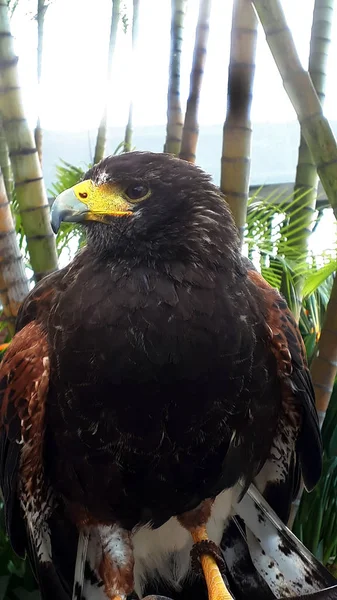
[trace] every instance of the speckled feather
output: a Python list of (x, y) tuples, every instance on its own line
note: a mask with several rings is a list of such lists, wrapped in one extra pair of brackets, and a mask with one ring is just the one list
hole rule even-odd
[[(205, 498), (214, 497), (241, 479), (247, 488), (271, 456), (273, 439), (286, 427), (292, 428), (294, 442), (287, 455), (287, 461), (297, 457), (308, 488), (313, 486), (320, 472), (320, 440), (311, 384), (297, 328), (283, 301), (241, 257), (235, 228), (225, 201), (208, 176), (194, 166), (165, 155), (134, 153), (107, 159), (86, 175), (96, 183), (146, 181), (153, 195), (136, 206), (131, 217), (112, 219), (110, 224), (87, 223), (88, 243), (69, 266), (41, 281), (24, 302), (19, 315), (17, 339), (25, 341), (27, 354), (35, 327), (41, 339), (41, 346), (35, 348), (31, 360), (40, 363), (47, 347), (50, 367), (49, 388), (44, 397), (44, 417), (39, 434), (43, 446), (42, 463), (35, 466), (44, 472), (46, 489), (53, 489), (55, 521), (62, 518), (74, 527), (118, 524), (127, 531), (146, 523), (158, 528), (171, 517), (193, 509)], [(18, 507), (18, 469), (22, 448), (14, 441), (22, 439), (14, 404), (7, 407), (14, 426), (14, 435), (4, 425), (1, 435), (1, 484), (4, 490), (9, 535), (20, 551), (26, 546), (26, 532)], [(51, 524), (53, 555), (61, 580), (65, 599), (71, 586), (69, 575), (76, 556), (67, 557), (68, 564), (63, 569), (60, 534)], [(15, 393), (15, 387), (6, 379), (17, 359), (8, 352), (0, 371), (4, 393)], [(288, 507), (294, 490), (287, 480)], [(31, 402), (22, 394), (22, 401)]]

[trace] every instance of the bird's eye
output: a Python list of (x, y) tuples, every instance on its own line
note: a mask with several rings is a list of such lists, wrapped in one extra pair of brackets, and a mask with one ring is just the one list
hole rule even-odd
[(139, 183), (138, 185), (137, 183), (129, 186), (125, 191), (126, 196), (127, 196), (130, 201), (137, 201), (142, 199), (149, 194), (149, 190), (148, 186)]

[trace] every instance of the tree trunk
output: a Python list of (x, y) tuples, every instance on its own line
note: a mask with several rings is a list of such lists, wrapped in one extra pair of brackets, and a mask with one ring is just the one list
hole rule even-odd
[[(294, 198), (298, 198), (298, 206), (299, 210), (289, 221), (288, 238), (290, 246), (294, 249), (294, 260), (302, 262), (306, 258), (308, 250), (308, 243), (314, 219), (317, 195), (318, 178), (316, 166), (302, 133), (301, 135), (294, 191)], [(311, 35), (309, 65), (309, 73), (318, 96), (323, 106), (325, 95), (326, 67), (330, 42), (334, 0), (315, 0)], [(302, 297), (303, 277), (295, 277), (295, 296), (296, 300), (294, 313), (297, 320), (300, 316)], [(292, 233), (292, 226), (295, 232)]]
[(178, 156), (180, 151), (183, 125), (183, 116), (181, 107), (180, 92), (180, 69), (183, 34), (184, 21), (186, 9), (186, 0), (171, 0), (172, 19), (171, 20), (171, 43), (169, 72), (168, 95), (167, 120), (166, 139), (163, 151)]
[(255, 61), (258, 21), (254, 10), (249, 0), (234, 0), (233, 9), (231, 40), (231, 48), (228, 79), (228, 99), (226, 120), (224, 124), (221, 172), (221, 188), (232, 211), (239, 232), (241, 243), (243, 242), (246, 220), (249, 185), (252, 128), (251, 127), (250, 114), (255, 68)]
[[(40, 100), (40, 89), (42, 69), (43, 43), (44, 22), (46, 11), (48, 7), (44, 0), (38, 0), (38, 5), (36, 18), (37, 22), (38, 32), (37, 57), (37, 72), (38, 94)], [(36, 125), (34, 133), (35, 143), (41, 165), (42, 165), (42, 152), (43, 134), (40, 121), (40, 116), (38, 116)], [(39, 107), (39, 101), (38, 104)]]
[(9, 201), (7, 197), (3, 178), (0, 172), (0, 287), (0, 299), (3, 306), (4, 315), (8, 320), (8, 329), (13, 336), (15, 319), (20, 305), (28, 293), (29, 289), (23, 261), (19, 247), (14, 223), (10, 207)]
[(314, 160), (320, 178), (330, 203), (337, 219), (337, 148), (335, 139), (328, 120), (323, 116), (321, 105), (308, 72), (303, 69), (299, 58), (279, 0), (252, 0), (264, 29), (269, 46), (282, 78), (284, 87), (293, 105), (302, 128), (302, 132)]
[(183, 129), (181, 148), (179, 156), (183, 159), (194, 163), (196, 158), (196, 150), (198, 138), (198, 111), (201, 87), (206, 58), (206, 54), (211, 6), (211, 0), (200, 0), (200, 5), (198, 21), (196, 32), (195, 44), (190, 82), (190, 91), (187, 104)]
[[(133, 69), (136, 53), (138, 39), (139, 19), (139, 0), (133, 0), (133, 8), (132, 31), (132, 49)], [(133, 121), (133, 99), (132, 96), (130, 101), (128, 121), (125, 132), (124, 145), (124, 152), (130, 152), (132, 148)]]
[(107, 131), (108, 107), (108, 93), (111, 76), (111, 70), (114, 51), (116, 43), (118, 25), (120, 13), (120, 0), (112, 0), (112, 11), (109, 44), (108, 53), (107, 76), (105, 95), (105, 103), (101, 120), (98, 130), (94, 158), (94, 164), (97, 164), (104, 157)]
[(22, 100), (18, 77), (17, 58), (14, 52), (13, 40), (10, 30), (7, 5), (2, 2), (0, 10), (0, 111), (3, 117), (3, 124), (7, 140), (15, 185), (16, 196), (20, 211), (23, 227), (26, 237), (31, 264), (36, 280), (40, 279), (48, 273), (57, 269), (57, 255), (55, 241), (50, 224), (50, 211), (39, 161), (32, 132), (29, 128), (24, 115)]

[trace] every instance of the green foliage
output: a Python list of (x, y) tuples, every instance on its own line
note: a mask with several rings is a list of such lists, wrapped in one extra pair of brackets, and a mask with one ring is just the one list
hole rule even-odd
[(323, 465), (323, 472), (319, 483), (311, 493), (304, 492), (294, 525), (293, 530), (295, 534), (308, 548), (314, 555), (326, 565), (335, 565), (337, 560), (337, 383), (335, 383), (334, 389), (323, 425), (322, 432), (324, 450)]
[[(245, 241), (247, 245), (249, 257), (258, 265), (264, 278), (274, 287), (278, 288), (284, 295), (291, 310), (295, 310), (296, 302), (295, 283), (300, 277), (303, 285), (303, 299), (300, 314), (299, 325), (307, 349), (309, 362), (311, 361), (320, 332), (333, 281), (333, 275), (337, 266), (337, 254), (335, 245), (319, 257), (309, 250), (307, 256), (300, 255), (293, 243), (296, 238), (295, 231), (300, 237), (300, 225), (296, 221), (296, 215), (299, 214), (298, 199), (294, 202), (293, 195), (284, 197), (279, 193), (274, 193), (269, 197), (262, 200), (258, 199), (260, 189), (250, 201), (248, 207), (246, 236)], [(302, 194), (302, 201), (305, 206), (306, 194)], [(316, 224), (321, 217), (319, 213), (316, 218)], [(289, 227), (290, 215), (292, 223)]]
[(48, 195), (55, 196), (59, 195), (63, 191), (75, 185), (79, 182), (84, 175), (86, 171), (91, 166), (88, 166), (84, 169), (75, 166), (65, 161), (61, 160), (59, 165), (56, 166), (56, 180), (48, 191)]
[(5, 533), (4, 515), (2, 502), (0, 505), (0, 598), (7, 600), (39, 600), (40, 596), (35, 579), (27, 562), (17, 557), (11, 548), (9, 541)]

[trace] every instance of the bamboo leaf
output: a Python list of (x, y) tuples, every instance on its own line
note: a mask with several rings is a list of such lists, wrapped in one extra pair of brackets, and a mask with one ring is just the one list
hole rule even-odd
[(315, 332), (305, 336), (304, 342), (305, 344), (306, 352), (308, 359), (309, 363), (314, 352), (316, 344), (316, 334)]
[(326, 279), (336, 271), (337, 266), (337, 262), (334, 260), (331, 261), (316, 271), (310, 272), (306, 277), (302, 292), (304, 298), (308, 296), (318, 289), (326, 280)]

